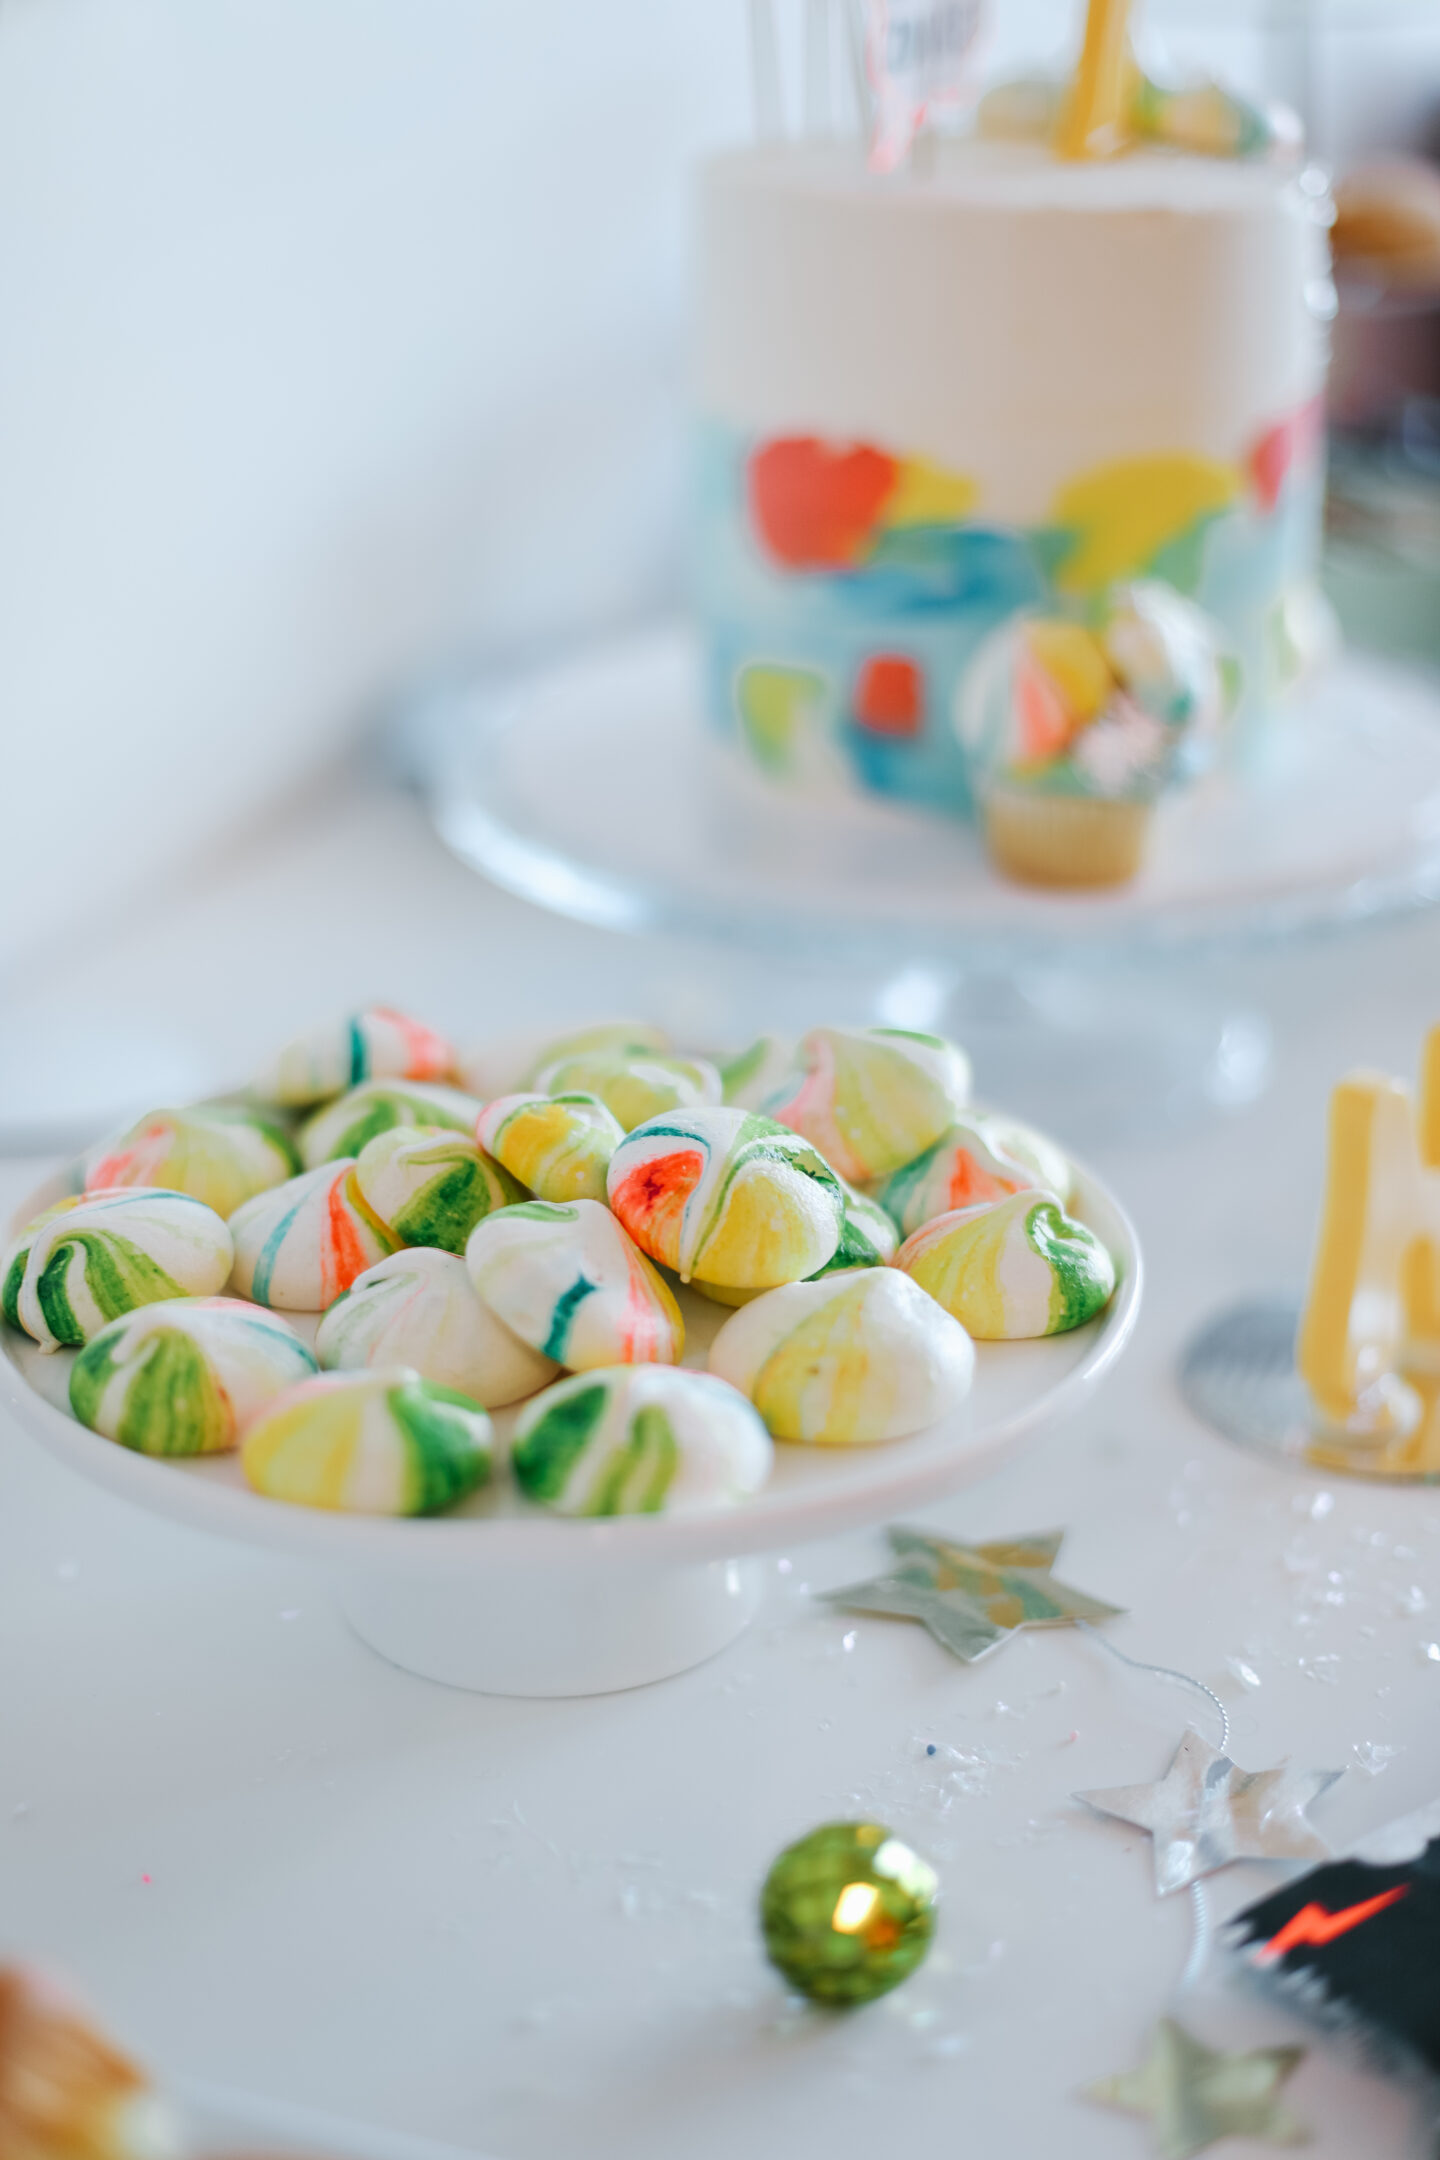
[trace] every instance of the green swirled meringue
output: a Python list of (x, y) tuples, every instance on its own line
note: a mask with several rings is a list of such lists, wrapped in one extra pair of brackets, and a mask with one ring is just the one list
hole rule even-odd
[(369, 1207), (399, 1241), (412, 1246), (433, 1246), (456, 1255), (463, 1254), (470, 1232), (488, 1213), (527, 1198), (526, 1188), (461, 1132), (396, 1126), (367, 1142), (355, 1163), (355, 1182)]
[(461, 1131), (472, 1138), (482, 1105), (477, 1098), (452, 1087), (375, 1079), (356, 1087), (313, 1114), (300, 1129), (299, 1147), (306, 1169), (346, 1156), (355, 1157), (377, 1134), (398, 1127), (429, 1127)]
[(1117, 1284), (1113, 1258), (1092, 1230), (1067, 1216), (1054, 1193), (1024, 1189), (1005, 1199), (941, 1215), (905, 1240), (894, 1263), (958, 1319), (973, 1336), (988, 1340), (1028, 1339), (1068, 1331), (1092, 1319), (1107, 1303)]
[(317, 1372), (316, 1360), (286, 1321), (247, 1302), (219, 1296), (152, 1303), (114, 1319), (90, 1339), (71, 1368), (69, 1403), (82, 1424), (135, 1451), (154, 1456), (189, 1457), (233, 1449), (248, 1424), (281, 1393)]
[(560, 1514), (577, 1517), (648, 1513), (694, 1513), (737, 1505), (758, 1491), (769, 1475), (773, 1449), (762, 1422), (742, 1395), (711, 1376), (677, 1368), (628, 1365), (584, 1373), (555, 1384), (523, 1411), (516, 1425), (511, 1458), (517, 1481), (528, 1496)]
[[(206, 1297), (221, 1291), (230, 1272), (234, 1251), (230, 1231), (215, 1211), (188, 1195), (161, 1189), (131, 1188), (85, 1196), (75, 1206), (55, 1211), (21, 1236), (0, 1270), (6, 1285), (6, 1312), (47, 1351), (82, 1344), (114, 1318), (143, 1305), (181, 1297)], [(10, 1285), (18, 1261), (21, 1273), (12, 1295)]]

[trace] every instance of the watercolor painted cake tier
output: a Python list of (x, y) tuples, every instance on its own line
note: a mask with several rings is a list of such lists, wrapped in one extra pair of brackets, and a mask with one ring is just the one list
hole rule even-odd
[(1271, 708), (1324, 637), (1315, 579), (1322, 487), (1320, 411), (1331, 309), (1324, 192), (1281, 164), (1144, 149), (1107, 164), (1064, 164), (1041, 143), (940, 141), (928, 169), (874, 179), (857, 148), (796, 142), (728, 154), (706, 166), (701, 186), (698, 471), (699, 593), (710, 713), (769, 776), (818, 795), (866, 790), (964, 813), (971, 793), (953, 718), (971, 659), (1000, 624), (1020, 610), (1086, 621), (1112, 587), (1142, 578), (1168, 583), (1215, 618), (1239, 671), (1241, 737)]

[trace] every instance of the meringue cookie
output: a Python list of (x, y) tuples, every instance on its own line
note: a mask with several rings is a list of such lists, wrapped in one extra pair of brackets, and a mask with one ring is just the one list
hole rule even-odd
[(621, 1021), (592, 1025), (558, 1038), (532, 1029), (489, 1038), (465, 1051), (458, 1062), (458, 1075), (463, 1086), (486, 1100), (518, 1091), (534, 1091), (540, 1071), (565, 1059), (591, 1053), (627, 1055), (667, 1054), (673, 1046), (667, 1033), (646, 1023)]
[(535, 1201), (498, 1211), (479, 1225), (467, 1245), (466, 1264), (479, 1297), (522, 1341), (571, 1370), (585, 1370), (618, 1364), (677, 1363), (683, 1350), (684, 1326), (672, 1293), (609, 1210), (594, 1201), (580, 1200), (563, 1206)]
[(397, 1249), (398, 1241), (366, 1202), (355, 1180), (353, 1159), (326, 1162), (247, 1202), (230, 1220), (235, 1249), (231, 1290), (262, 1305), (302, 1312), (324, 1312), (363, 1270)]
[(939, 1037), (890, 1028), (853, 1029), (824, 1027), (811, 1030), (800, 1043), (801, 1070), (764, 1105), (767, 1114), (806, 1136), (840, 1176), (860, 1184), (887, 1176), (937, 1141), (967, 1100), (970, 1078), (969, 1061), (957, 1047)]
[(355, 1181), (366, 1203), (397, 1241), (413, 1246), (429, 1246), (462, 1256), (471, 1231), (486, 1214), (527, 1197), (523, 1187), (469, 1139), (454, 1131), (397, 1125), (367, 1142), (356, 1159)]
[(329, 1370), (404, 1365), (416, 1369), (427, 1381), (456, 1390), (490, 1410), (524, 1398), (554, 1379), (560, 1368), (510, 1331), (477, 1296), (464, 1261), (445, 1250), (423, 1247), (391, 1255), (363, 1272), (323, 1316), (316, 1339), (318, 1360)]
[[(900, 1240), (894, 1223), (879, 1203), (837, 1179), (843, 1196), (844, 1212), (840, 1242), (830, 1260), (808, 1280), (822, 1279), (832, 1271), (887, 1264), (894, 1256)], [(764, 1289), (724, 1287), (693, 1277), (690, 1287), (716, 1304), (737, 1308), (769, 1293)]]
[(548, 1068), (571, 1059), (592, 1056), (628, 1058), (668, 1055), (674, 1046), (666, 1031), (649, 1023), (624, 1020), (594, 1024), (549, 1040), (535, 1050), (526, 1069), (525, 1084), (527, 1088), (541, 1088), (540, 1074)]
[(5, 1253), (0, 1272), (0, 1317), (13, 1328), (21, 1329), (18, 1305), (19, 1294), (35, 1233), (53, 1218), (86, 1204), (88, 1197), (84, 1192), (61, 1198), (26, 1223)]
[(292, 1177), (300, 1168), (299, 1156), (289, 1134), (279, 1125), (244, 1105), (204, 1104), (182, 1109), (159, 1109), (144, 1116), (119, 1135), (92, 1149), (83, 1162), (86, 1191), (142, 1186), (186, 1192), (227, 1218), (249, 1198)]
[(527, 1406), (516, 1425), (511, 1458), (518, 1484), (531, 1498), (564, 1516), (579, 1517), (650, 1513), (685, 1514), (736, 1506), (758, 1491), (769, 1475), (774, 1452), (761, 1420), (743, 1396), (712, 1376), (681, 1369), (631, 1365), (583, 1373), (560, 1382)]
[(605, 1201), (608, 1163), (624, 1134), (623, 1128), (597, 1096), (579, 1092), (554, 1096), (524, 1092), (505, 1095), (485, 1106), (477, 1125), (477, 1139), (504, 1167), (539, 1199), (557, 1203), (583, 1198)]
[(21, 1235), (3, 1267), (8, 1315), (11, 1277), (23, 1250), (20, 1280), (12, 1298), (16, 1321), (48, 1351), (85, 1342), (111, 1320), (142, 1305), (183, 1297), (207, 1297), (221, 1290), (230, 1271), (233, 1253), (231, 1232), (215, 1211), (185, 1193), (141, 1187), (87, 1195), (71, 1208), (57, 1208)]
[(1068, 1331), (1087, 1322), (1106, 1305), (1116, 1286), (1116, 1271), (1110, 1254), (1090, 1229), (1068, 1217), (1054, 1193), (1024, 1189), (1006, 1199), (941, 1215), (916, 1232), (902, 1245), (894, 1263), (959, 1320), (972, 1335), (985, 1340), (1028, 1339)]
[(709, 1061), (651, 1054), (590, 1052), (557, 1060), (543, 1067), (536, 1076), (536, 1088), (551, 1095), (584, 1092), (599, 1098), (627, 1132), (661, 1113), (720, 1103), (721, 1093), (720, 1073)]
[(424, 1128), (458, 1130), (471, 1137), (482, 1106), (476, 1097), (446, 1086), (376, 1080), (359, 1085), (312, 1115), (302, 1127), (299, 1137), (300, 1154), (307, 1169), (344, 1156), (356, 1157), (372, 1137), (391, 1128)]
[(321, 1023), (285, 1046), (253, 1082), (253, 1091), (261, 1100), (298, 1108), (314, 1106), (374, 1078), (426, 1082), (450, 1079), (456, 1065), (454, 1048), (442, 1037), (396, 1010), (374, 1005), (354, 1014)]
[(711, 1346), (709, 1368), (750, 1397), (775, 1439), (831, 1445), (851, 1445), (894, 1440), (933, 1424), (964, 1398), (973, 1377), (974, 1351), (966, 1330), (919, 1288), (892, 1268), (872, 1268), (777, 1289), (745, 1306), (721, 1327)]
[(765, 1288), (811, 1275), (831, 1259), (841, 1240), (845, 1200), (836, 1176), (810, 1145), (781, 1124), (738, 1108), (717, 1106), (655, 1118), (630, 1133), (613, 1156), (607, 1182), (612, 1208), (643, 1250), (688, 1281), (694, 1275), (719, 1288)]
[(80, 1423), (137, 1452), (166, 1458), (207, 1455), (232, 1449), (245, 1429), (277, 1396), (317, 1371), (317, 1360), (285, 1321), (242, 1301), (222, 1296), (156, 1302), (120, 1316), (96, 1333), (78, 1356), (70, 1375), (69, 1400)]
[(973, 1112), (955, 1121), (931, 1147), (876, 1186), (874, 1197), (907, 1236), (941, 1214), (1008, 1197), (1014, 1192), (1046, 1185), (1046, 1181), (1004, 1146), (1010, 1131), (1001, 1131), (1000, 1122)]
[(719, 1064), (724, 1102), (733, 1106), (759, 1111), (794, 1078), (796, 1067), (796, 1046), (790, 1039), (763, 1035), (745, 1050)]
[(290, 1390), (251, 1426), (242, 1445), (242, 1466), (252, 1488), (270, 1498), (313, 1508), (382, 1516), (409, 1516), (440, 1512), (464, 1498), (490, 1475), (492, 1428), (484, 1409), (460, 1393), (428, 1383), (410, 1368), (395, 1366), (358, 1373), (324, 1373)]

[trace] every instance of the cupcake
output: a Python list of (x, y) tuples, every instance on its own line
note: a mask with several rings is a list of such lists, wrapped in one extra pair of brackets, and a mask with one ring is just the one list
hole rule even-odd
[(1232, 670), (1209, 618), (1166, 585), (1150, 581), (1114, 588), (1089, 622), (1030, 614), (1014, 617), (982, 645), (959, 692), (956, 721), (986, 842), (996, 866), (1022, 883), (1101, 888), (1133, 877), (1144, 857), (1156, 798), (1203, 763), (1232, 701)]

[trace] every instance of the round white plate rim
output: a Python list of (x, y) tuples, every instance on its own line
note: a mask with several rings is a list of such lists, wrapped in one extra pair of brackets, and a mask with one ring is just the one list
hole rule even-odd
[[(1055, 1382), (949, 1452), (936, 1451), (908, 1465), (890, 1450), (909, 1448), (920, 1435), (882, 1447), (826, 1451), (837, 1467), (834, 1488), (764, 1495), (741, 1507), (693, 1515), (625, 1517), (579, 1522), (544, 1515), (392, 1520), (306, 1510), (186, 1473), (186, 1465), (139, 1455), (88, 1430), (33, 1389), (9, 1353), (13, 1332), (0, 1325), (0, 1394), (28, 1431), (52, 1454), (92, 1482), (154, 1514), (230, 1539), (298, 1552), (345, 1567), (415, 1570), (464, 1565), (606, 1567), (621, 1563), (651, 1568), (733, 1558), (817, 1539), (935, 1501), (982, 1475), (1024, 1439), (1072, 1410), (1111, 1367), (1133, 1332), (1143, 1288), (1144, 1264), (1136, 1232), (1124, 1209), (1096, 1174), (1075, 1163), (1078, 1199), (1084, 1216), (1101, 1226), (1118, 1262), (1119, 1284), (1105, 1312), (1069, 1339), (1087, 1347)], [(894, 1477), (847, 1488), (842, 1473), (847, 1460), (868, 1465), (889, 1459), (897, 1463)], [(58, 1179), (38, 1186), (14, 1215), (18, 1227), (58, 1196)], [(1025, 1352), (1026, 1344), (981, 1345), (977, 1352)]]
[[(434, 823), (450, 850), (506, 890), (564, 916), (626, 930), (663, 929), (748, 941), (758, 937), (812, 947), (917, 944), (993, 958), (998, 951), (1073, 958), (1335, 928), (1433, 902), (1440, 894), (1440, 832), (1418, 824), (1396, 861), (1394, 837), (1327, 857), (1324, 873), (1273, 877), (1269, 885), (1235, 871), (1213, 891), (1149, 891), (1144, 884), (1103, 894), (1043, 894), (985, 876), (978, 906), (949, 889), (944, 914), (925, 915), (917, 899), (891, 915), (827, 909), (781, 915), (774, 893), (754, 899), (738, 887), (723, 899), (696, 884), (685, 889), (648, 864), (624, 872), (520, 826), (478, 781), (477, 742), (521, 741), (529, 719), (553, 702), (657, 669), (693, 670), (694, 634), (673, 622), (610, 640), (490, 688), (459, 677), (416, 698), (407, 722)], [(1370, 655), (1349, 653), (1309, 696), (1336, 699), (1349, 684), (1358, 727), (1373, 725), (1375, 713), (1423, 703), (1437, 721), (1433, 794), (1440, 806), (1440, 691), (1423, 671)], [(799, 830), (825, 813), (797, 800), (792, 809), (690, 714), (683, 719), (717, 783), (775, 816), (794, 814)], [(837, 806), (835, 835), (884, 838), (949, 829), (892, 803), (856, 799)], [(1291, 756), (1305, 756), (1303, 692), (1299, 706), (1280, 726)], [(974, 842), (960, 828), (958, 864), (973, 863)], [(1161, 815), (1172, 820), (1191, 817), (1190, 803), (1165, 804)], [(881, 897), (871, 879), (866, 899)]]

